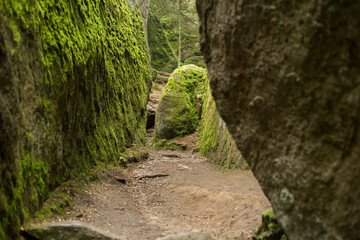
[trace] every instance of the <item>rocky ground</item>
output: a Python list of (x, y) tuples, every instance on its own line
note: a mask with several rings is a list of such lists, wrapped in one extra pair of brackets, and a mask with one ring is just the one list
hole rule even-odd
[[(271, 207), (251, 172), (238, 170), (227, 170), (208, 162), (205, 158), (190, 150), (180, 151), (159, 150), (150, 147), (148, 159), (125, 170), (121, 170), (114, 168), (98, 181), (89, 184), (83, 192), (74, 196), (75, 206), (67, 210), (67, 215), (47, 221), (61, 221), (68, 220), (78, 214), (78, 220), (90, 223), (95, 226), (108, 232), (114, 233), (131, 240), (147, 239), (152, 240), (174, 232), (189, 231), (206, 232), (216, 239), (251, 239), (252, 232), (261, 224), (261, 212)], [(187, 144), (191, 146), (194, 142), (194, 137), (188, 137), (181, 140), (183, 144)]]

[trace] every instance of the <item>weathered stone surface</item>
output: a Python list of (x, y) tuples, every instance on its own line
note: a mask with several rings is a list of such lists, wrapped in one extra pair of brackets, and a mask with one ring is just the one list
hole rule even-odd
[(359, 202), (360, 190), (360, 130), (359, 126), (360, 120), (360, 34), (359, 1), (340, 1), (326, 0), (322, 1), (240, 0), (196, 0), (201, 23), (201, 47), (207, 63), (212, 90), (219, 112), (226, 123), (238, 146), (273, 205), (277, 218), (290, 239), (357, 239), (360, 233), (360, 206)]
[(186, 134), (193, 133), (198, 125), (197, 104), (196, 95), (201, 91), (201, 87), (205, 79), (205, 69), (192, 65), (185, 65), (175, 71), (170, 77), (161, 98), (156, 112), (155, 123), (155, 133), (158, 138), (165, 139), (170, 139), (178, 136), (182, 136)]
[(25, 230), (28, 235), (29, 233), (32, 237), (36, 237), (37, 239), (50, 240), (77, 240), (81, 239), (94, 240), (125, 240), (125, 238), (104, 231), (93, 226), (89, 224), (77, 221), (69, 221), (65, 222), (60, 222), (42, 225), (31, 228)]
[(200, 146), (200, 152), (208, 158), (225, 167), (230, 168), (248, 169), (248, 166), (240, 151), (239, 151), (235, 142), (233, 138), (229, 132), (225, 123), (220, 116), (216, 108), (215, 102), (211, 94), (210, 87), (208, 79), (206, 79), (204, 90), (202, 109), (201, 121), (199, 134)]
[(212, 240), (214, 239), (210, 237), (210, 235), (204, 233), (196, 232), (178, 232), (180, 233), (171, 234), (167, 236), (156, 239), (159, 240)]

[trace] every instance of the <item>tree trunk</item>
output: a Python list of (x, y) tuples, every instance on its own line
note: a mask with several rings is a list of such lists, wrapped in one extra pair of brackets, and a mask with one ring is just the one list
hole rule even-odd
[(178, 61), (178, 68), (180, 68), (181, 64), (181, 0), (179, 0), (179, 46)]

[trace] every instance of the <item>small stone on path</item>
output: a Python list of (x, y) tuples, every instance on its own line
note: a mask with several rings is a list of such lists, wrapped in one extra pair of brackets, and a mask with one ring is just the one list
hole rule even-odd
[(213, 240), (215, 239), (211, 238), (209, 234), (202, 233), (198, 232), (180, 232), (178, 233), (171, 234), (165, 237), (157, 238), (157, 240)]
[(48, 224), (44, 224), (39, 226), (31, 227), (25, 229), (26, 234), (27, 234), (38, 239), (67, 240), (83, 239), (92, 240), (125, 240), (125, 238), (106, 232), (91, 225), (87, 223), (76, 221), (66, 221), (64, 222), (60, 222)]

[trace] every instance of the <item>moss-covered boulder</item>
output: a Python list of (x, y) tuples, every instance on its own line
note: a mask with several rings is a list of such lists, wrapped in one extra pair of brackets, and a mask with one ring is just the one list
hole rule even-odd
[(287, 240), (287, 238), (283, 230), (279, 224), (278, 223), (272, 209), (263, 212), (262, 215), (262, 223), (253, 236), (253, 240)]
[(211, 93), (208, 78), (206, 77), (203, 99), (200, 133), (199, 132), (200, 144), (200, 151), (203, 155), (227, 168), (233, 168), (248, 169), (248, 166), (240, 151), (239, 151), (233, 138), (229, 132), (225, 123), (220, 116), (216, 108), (216, 105)]
[(204, 82), (206, 74), (205, 69), (192, 65), (186, 65), (174, 71), (170, 77), (163, 93), (162, 94), (157, 110), (155, 122), (155, 131), (156, 137), (164, 139), (169, 139), (173, 138), (194, 132), (198, 125), (197, 95), (202, 92)]

